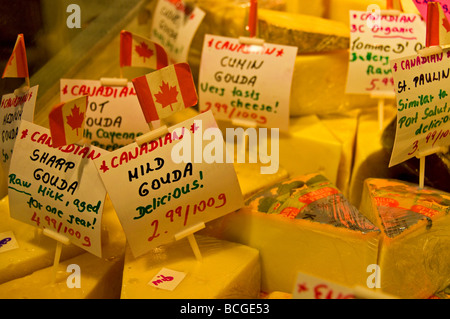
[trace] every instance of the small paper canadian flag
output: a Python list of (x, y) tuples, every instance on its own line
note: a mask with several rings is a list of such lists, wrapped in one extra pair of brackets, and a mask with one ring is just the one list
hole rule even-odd
[(450, 44), (450, 24), (446, 17), (442, 8), (439, 2), (429, 2), (427, 8), (427, 41), (426, 45), (427, 47), (439, 45), (446, 45)]
[(53, 107), (49, 114), (49, 126), (52, 139), (52, 147), (58, 147), (79, 142), (83, 139), (84, 122), (87, 107), (88, 99), (87, 95), (85, 95), (74, 99), (61, 103)]
[(16, 41), (13, 51), (7, 63), (3, 73), (2, 78), (29, 78), (27, 59), (24, 38), (23, 34), (19, 34)]
[(198, 101), (197, 94), (189, 65), (186, 63), (177, 63), (158, 70), (132, 80), (139, 101), (147, 123), (165, 118), (182, 109), (196, 105)]
[(120, 33), (120, 66), (145, 67), (156, 70), (166, 67), (168, 64), (168, 55), (162, 46), (148, 39), (124, 30)]

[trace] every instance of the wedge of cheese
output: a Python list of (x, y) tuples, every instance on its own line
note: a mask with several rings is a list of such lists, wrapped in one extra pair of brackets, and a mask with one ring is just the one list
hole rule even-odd
[(389, 163), (390, 155), (384, 150), (381, 139), (383, 131), (386, 126), (392, 119), (396, 117), (396, 109), (390, 104), (385, 106), (384, 112), (383, 128), (380, 129), (378, 117), (378, 108), (369, 108), (362, 110), (358, 119), (358, 124), (354, 155), (354, 161), (352, 170), (348, 197), (351, 203), (357, 207), (359, 207), (362, 192), (365, 179), (372, 177), (387, 178), (392, 178), (397, 171), (396, 167), (389, 169)]
[(369, 274), (365, 271), (369, 265), (377, 263), (379, 229), (353, 207), (348, 202), (335, 186), (321, 174), (310, 174), (286, 180), (276, 186), (258, 194), (248, 200), (245, 207), (224, 217), (208, 223), (204, 232), (222, 239), (233, 241), (256, 248), (260, 251), (262, 267), (262, 291), (269, 293), (276, 291), (292, 292), (299, 270), (325, 279), (332, 280), (351, 287), (355, 285), (365, 285)]
[[(134, 258), (129, 247), (126, 251), (121, 298), (126, 299), (239, 299), (258, 298), (260, 290), (260, 267), (259, 254), (257, 250), (246, 246), (199, 235), (194, 235), (201, 254), (201, 261), (197, 260), (187, 239), (185, 238), (167, 245), (163, 245), (140, 257)], [(158, 274), (163, 268), (179, 272), (185, 275), (179, 284), (172, 290), (163, 289), (149, 283), (154, 281)]]
[[(110, 201), (105, 201), (102, 223), (103, 232), (102, 237), (102, 259), (87, 252), (82, 253), (75, 257), (59, 262), (55, 278), (53, 266), (42, 268), (22, 277), (5, 282), (0, 285), (0, 299), (105, 299), (120, 298), (120, 293), (125, 249), (126, 239), (117, 216)], [(75, 271), (68, 265), (74, 265), (80, 268)], [(67, 246), (63, 246), (63, 253), (67, 250)], [(79, 287), (72, 286), (79, 282)]]
[[(2, 252), (0, 251), (0, 284), (29, 274), (39, 269), (52, 265), (56, 247), (56, 242), (43, 234), (38, 228), (11, 218), (9, 211), (9, 198), (7, 196), (0, 200), (0, 233), (12, 232), (13, 235), (18, 244), (18, 248)], [(61, 257), (62, 261), (86, 252), (82, 249), (72, 244), (63, 247)], [(0, 237), (0, 241), (4, 239)]]
[(325, 17), (327, 9), (326, 3), (328, 0), (310, 1), (289, 0), (285, 1), (285, 6), (284, 10), (288, 12), (298, 13), (306, 15), (321, 17)]
[(381, 272), (380, 289), (384, 292), (403, 298), (427, 298), (436, 292), (450, 285), (450, 194), (429, 188), (419, 189), (418, 185), (397, 180), (372, 178), (366, 180), (360, 209), (369, 219), (381, 229), (383, 237), (378, 263)]

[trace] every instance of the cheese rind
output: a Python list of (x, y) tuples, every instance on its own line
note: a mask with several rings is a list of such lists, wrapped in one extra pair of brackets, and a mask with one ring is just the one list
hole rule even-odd
[(403, 298), (427, 298), (439, 290), (443, 289), (450, 284), (450, 239), (448, 235), (450, 231), (450, 194), (429, 188), (419, 189), (418, 185), (397, 180), (371, 178), (366, 180), (363, 193), (360, 210), (364, 214), (381, 229), (383, 236), (378, 263), (381, 271), (380, 289), (384, 292)]
[(260, 251), (262, 267), (262, 291), (269, 293), (275, 291), (292, 292), (298, 272), (301, 271), (350, 286), (366, 284), (368, 265), (377, 263), (377, 257), (379, 230), (348, 203), (339, 191), (321, 174), (310, 174), (287, 180), (252, 197), (244, 208), (208, 223), (205, 233), (253, 247)]
[[(167, 245), (163, 245), (140, 257), (134, 258), (128, 246), (126, 251), (121, 298), (126, 299), (240, 299), (257, 298), (260, 291), (260, 269), (259, 254), (257, 250), (240, 244), (228, 242), (205, 236), (194, 235), (200, 251), (202, 260), (198, 261), (195, 257), (188, 240), (184, 238)], [(148, 284), (157, 275), (162, 268), (183, 272), (186, 276), (173, 291), (161, 289)]]

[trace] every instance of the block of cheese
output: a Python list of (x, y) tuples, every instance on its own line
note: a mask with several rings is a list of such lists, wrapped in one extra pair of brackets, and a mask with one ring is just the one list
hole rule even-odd
[(346, 94), (345, 90), (347, 78), (349, 55), (348, 50), (341, 50), (328, 53), (304, 54), (296, 56), (292, 82), (292, 86), (290, 100), (290, 112), (291, 116), (297, 116), (311, 114), (318, 114), (341, 113), (352, 109), (373, 106), (377, 106), (377, 100), (369, 98), (369, 95), (355, 94)]
[[(255, 154), (259, 165), (265, 167), (272, 165), (276, 166), (275, 161), (279, 159), (279, 166), (281, 170), (284, 170), (291, 176), (306, 174), (314, 172), (321, 172), (334, 183), (336, 183), (342, 152), (342, 144), (321, 121), (316, 115), (308, 115), (310, 116), (290, 117), (289, 132), (279, 131), (278, 140), (272, 140), (272, 133), (269, 129), (266, 135), (259, 134), (258, 129), (249, 128), (255, 135), (252, 135), (245, 140), (246, 145), (246, 161), (249, 162), (249, 154)], [(228, 141), (232, 140), (232, 133), (238, 131), (230, 130), (229, 134), (226, 130), (239, 128), (230, 122), (220, 121), (219, 127)], [(236, 139), (233, 144), (229, 142), (227, 148), (231, 157), (234, 152), (235, 161), (239, 160), (238, 144)], [(267, 151), (261, 152), (259, 148), (255, 145), (267, 145)], [(262, 179), (272, 174), (260, 174), (260, 179)], [(266, 153), (270, 156), (266, 157), (260, 155)], [(248, 128), (242, 128), (246, 132)], [(261, 161), (267, 161), (266, 165)], [(277, 172), (278, 176), (283, 175)], [(250, 167), (247, 164), (245, 168)], [(230, 146), (234, 146), (234, 150)]]
[(342, 144), (328, 129), (320, 120), (316, 115), (311, 115), (307, 116), (297, 117), (290, 119), (290, 125), (288, 134), (284, 134), (280, 132), (279, 144), (280, 154), (280, 165), (287, 170), (290, 176), (294, 176), (316, 172), (322, 172), (332, 183), (336, 184), (339, 166), (340, 165), (342, 150)]
[[(0, 233), (11, 232), (15, 238), (18, 244), (18, 248), (2, 252), (0, 250), (0, 284), (14, 279), (22, 277), (42, 268), (47, 267), (53, 264), (54, 255), (56, 247), (55, 241), (44, 235), (38, 228), (20, 221), (11, 218), (9, 210), (9, 198), (7, 196), (0, 200)], [(62, 251), (61, 260), (65, 260), (86, 252), (82, 249), (72, 244), (64, 247)]]
[(320, 0), (322, 1), (313, 1), (285, 0), (285, 11), (290, 12), (298, 13), (306, 15), (321, 17), (325, 16), (327, 8), (326, 5), (326, 1)]
[[(186, 237), (167, 245), (163, 245), (140, 257), (134, 258), (129, 247), (127, 247), (123, 272), (123, 280), (121, 298), (126, 299), (239, 299), (258, 298), (260, 290), (260, 267), (259, 254), (257, 250), (246, 246), (205, 236), (194, 235), (202, 257), (201, 261), (197, 260)], [(163, 268), (183, 273), (186, 277), (172, 290), (166, 290), (149, 284)]]
[(261, 167), (265, 166), (260, 163), (238, 163), (233, 163), (240, 186), (244, 199), (248, 198), (256, 193), (261, 190), (279, 182), (289, 176), (288, 172), (282, 167), (274, 174), (261, 174)]
[(374, 178), (370, 178), (365, 181), (360, 209), (372, 222), (380, 228), (383, 237), (378, 262), (381, 272), (380, 289), (384, 292), (403, 298), (427, 298), (436, 292), (450, 285), (450, 194), (430, 188), (419, 189), (418, 185), (398, 180)]
[(354, 156), (354, 149), (355, 145), (359, 111), (355, 109), (355, 111), (338, 114), (331, 114), (320, 117), (321, 121), (337, 139), (337, 140), (341, 142), (342, 148), (341, 157), (339, 165), (337, 178), (335, 183), (338, 189), (342, 192), (345, 197), (348, 197), (348, 192)]
[[(58, 268), (55, 281), (53, 281), (53, 266), (42, 268), (28, 275), (5, 282), (0, 285), (0, 299), (106, 299), (119, 298), (120, 294), (126, 239), (117, 216), (110, 201), (106, 200), (104, 205), (105, 209), (102, 219), (103, 238), (102, 247), (102, 259), (96, 256), (86, 252), (60, 262)], [(79, 266), (79, 287), (68, 287), (78, 281), (72, 278), (75, 274), (73, 269), (68, 268), (69, 264)], [(68, 248), (64, 245), (63, 252)]]
[[(328, 5), (326, 18), (344, 23), (349, 26), (349, 11), (351, 10), (364, 11), (368, 10), (368, 6), (372, 5), (376, 5), (382, 10), (386, 9), (386, 0), (328, 0)], [(398, 9), (396, 5), (393, 9)]]
[[(349, 37), (350, 33), (347, 25), (338, 21), (333, 21), (315, 16), (271, 9), (270, 3), (261, 3), (258, 8), (258, 17), (257, 36), (270, 43), (275, 43), (298, 46), (299, 53), (320, 52), (326, 52), (341, 49), (347, 49), (349, 46)], [(198, 0), (195, 4), (203, 10), (206, 14), (194, 37), (191, 47), (201, 50), (205, 33), (232, 37), (249, 36), (246, 27), (248, 20), (248, 13), (249, 7), (247, 3), (232, 1), (210, 0)]]
[(246, 206), (240, 210), (208, 223), (204, 233), (223, 239), (237, 242), (258, 249), (261, 255), (262, 273), (262, 291), (269, 293), (275, 291), (292, 292), (299, 271), (307, 273), (348, 286), (365, 285), (368, 275), (366, 271), (368, 265), (377, 264), (379, 229), (357, 211), (345, 198), (340, 191), (321, 174), (309, 174), (286, 180), (271, 188), (257, 194), (247, 201)]
[(343, 23), (309, 15), (263, 9), (258, 9), (258, 36), (269, 43), (275, 43), (296, 46), (298, 47), (298, 53), (312, 53), (327, 52), (337, 50), (346, 50), (349, 46), (349, 37), (350, 31), (348, 26)]
[[(380, 130), (378, 118), (378, 108), (367, 108), (362, 111), (358, 119), (357, 137), (356, 138), (354, 159), (349, 190), (348, 197), (351, 203), (357, 207), (359, 207), (363, 187), (365, 179), (371, 177), (388, 178), (392, 178), (397, 168), (388, 168), (390, 156), (383, 148), (381, 140), (383, 129)], [(384, 128), (396, 115), (396, 109), (390, 104), (385, 106), (384, 111), (384, 118), (383, 122)]]

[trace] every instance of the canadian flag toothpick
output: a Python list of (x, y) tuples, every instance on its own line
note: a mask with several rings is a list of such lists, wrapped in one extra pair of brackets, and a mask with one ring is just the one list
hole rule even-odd
[(49, 126), (52, 139), (52, 147), (58, 147), (79, 142), (83, 140), (84, 121), (87, 107), (88, 99), (87, 95), (84, 95), (75, 99), (61, 103), (53, 107), (49, 114)]
[(168, 64), (168, 56), (163, 47), (150, 40), (127, 31), (121, 31), (120, 38), (120, 67), (128, 66), (137, 67), (145, 67), (156, 70), (166, 67)]
[(427, 9), (427, 30), (426, 45), (427, 47), (439, 45), (446, 45), (450, 44), (450, 24), (446, 17), (442, 8), (439, 2), (429, 2)]
[(24, 38), (23, 34), (19, 34), (16, 41), (13, 51), (7, 63), (1, 78), (29, 78), (27, 59)]
[(132, 80), (136, 93), (147, 123), (165, 118), (182, 109), (196, 105), (198, 100), (197, 94), (189, 65), (186, 63), (177, 63), (158, 70)]

